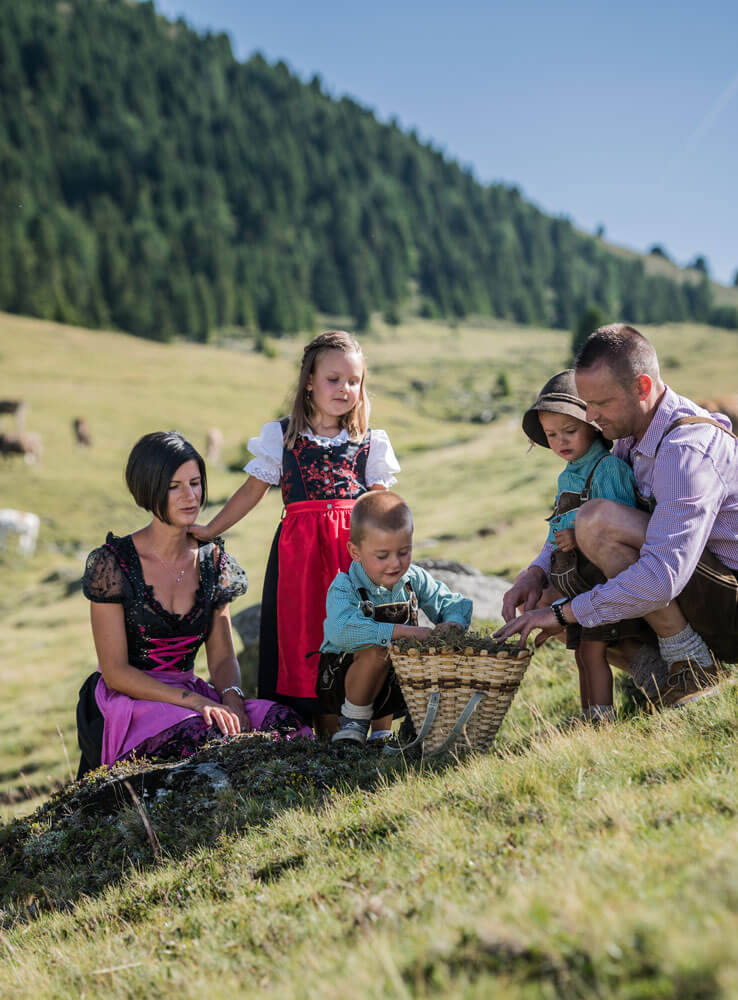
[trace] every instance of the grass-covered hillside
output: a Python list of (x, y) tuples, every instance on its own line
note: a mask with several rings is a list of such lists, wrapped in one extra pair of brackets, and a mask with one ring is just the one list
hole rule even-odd
[[(154, 343), (0, 314), (0, 396), (28, 399), (28, 427), (44, 436), (42, 464), (3, 463), (0, 505), (35, 511), (43, 518), (37, 553), (31, 560), (0, 554), (0, 641), (5, 708), (0, 719), (0, 795), (6, 822), (0, 831), (0, 994), (11, 997), (264, 995), (283, 997), (732, 997), (738, 992), (738, 897), (735, 687), (683, 711), (654, 717), (639, 715), (621, 685), (622, 720), (599, 732), (565, 726), (578, 701), (570, 657), (557, 645), (536, 654), (493, 752), (468, 760), (396, 765), (360, 752), (313, 748), (304, 755), (269, 745), (230, 751), (239, 778), (220, 793), (145, 802), (152, 840), (130, 798), (101, 814), (63, 798), (31, 816), (77, 767), (73, 711), (77, 687), (95, 664), (86, 603), (77, 586), (85, 555), (111, 529), (122, 534), (145, 522), (126, 494), (121, 472), (131, 443), (146, 430), (177, 427), (201, 446), (211, 425), (224, 430), (227, 463), (240, 458), (246, 437), (283, 410), (302, 342), (281, 341), (275, 358), (225, 347)], [(490, 572), (512, 574), (537, 552), (560, 463), (538, 448), (528, 454), (519, 415), (548, 375), (567, 364), (569, 341), (565, 334), (489, 323), (458, 327), (420, 321), (365, 336), (375, 426), (388, 429), (403, 465), (400, 489), (416, 513), (416, 555), (462, 559)], [(735, 334), (702, 327), (649, 328), (671, 385), (696, 398), (734, 390)], [(229, 534), (229, 547), (251, 574), (250, 602), (258, 600), (265, 558), (281, 506), (275, 494)], [(242, 479), (225, 468), (211, 470), (211, 499), (219, 504)], [(71, 419), (86, 416), (95, 446), (83, 451), (72, 440)]]

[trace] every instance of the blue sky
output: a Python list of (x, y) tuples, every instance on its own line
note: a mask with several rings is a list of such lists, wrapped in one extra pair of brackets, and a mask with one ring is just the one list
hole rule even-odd
[(304, 80), (319, 72), (326, 89), (335, 96), (349, 94), (385, 120), (393, 116), (461, 162), (472, 166), (479, 180), (516, 183), (528, 198), (550, 213), (567, 215), (588, 232), (603, 224), (609, 240), (642, 251), (659, 242), (679, 264), (705, 254), (713, 277), (729, 283), (738, 268), (738, 1), (703, 0), (699, 6), (676, 0), (597, 2), (576, 1), (499, 3), (474, 0), (363, 3), (295, 0), (156, 0), (157, 9), (167, 17), (183, 16), (193, 27), (228, 32), (237, 58), (245, 59), (257, 49), (271, 61), (282, 58)]

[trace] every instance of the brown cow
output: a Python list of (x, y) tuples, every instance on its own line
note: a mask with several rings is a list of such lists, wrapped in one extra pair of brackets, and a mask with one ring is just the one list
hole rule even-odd
[(75, 418), (72, 423), (74, 435), (77, 442), (80, 446), (87, 447), (92, 447), (92, 438), (86, 418)]
[(18, 434), (6, 434), (0, 433), (0, 455), (6, 458), (12, 455), (23, 455), (26, 462), (31, 463), (42, 460), (42, 440), (40, 434), (33, 432), (23, 432)]
[(24, 400), (20, 400), (0, 399), (0, 415), (5, 414), (14, 415), (16, 427), (19, 432), (23, 430), (25, 423), (26, 410), (27, 408)]

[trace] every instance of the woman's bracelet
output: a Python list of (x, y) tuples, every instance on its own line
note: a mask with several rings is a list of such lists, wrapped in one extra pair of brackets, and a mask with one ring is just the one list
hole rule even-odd
[(237, 685), (231, 685), (220, 692), (221, 699), (227, 693), (231, 691), (235, 691), (240, 698), (245, 698), (243, 690)]

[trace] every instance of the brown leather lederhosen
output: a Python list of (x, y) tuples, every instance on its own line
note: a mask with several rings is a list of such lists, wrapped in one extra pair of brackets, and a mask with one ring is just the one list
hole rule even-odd
[[(738, 572), (724, 566), (713, 553), (705, 548), (693, 574), (678, 597), (679, 606), (690, 625), (704, 640), (717, 657), (728, 662), (738, 662)], [(667, 427), (656, 447), (654, 458), (665, 438), (677, 427), (695, 424), (710, 424), (738, 441), (738, 436), (717, 421), (710, 418), (695, 415), (676, 419)], [(652, 515), (658, 501), (653, 495), (647, 497), (637, 492), (639, 508)]]
[[(316, 693), (321, 703), (321, 711), (330, 714), (339, 714), (345, 697), (345, 676), (355, 656), (352, 652), (338, 653), (320, 653)], [(365, 616), (381, 623), (418, 625), (418, 599), (410, 583), (406, 581), (404, 585), (408, 600), (377, 605), (372, 602), (366, 588), (357, 588), (361, 599), (360, 609)], [(407, 708), (393, 668), (390, 661), (389, 673), (374, 703), (374, 718), (388, 715), (398, 718), (407, 714)]]
[[(577, 549), (564, 552), (556, 548), (551, 555), (549, 577), (553, 586), (564, 596), (572, 598), (606, 582), (606, 575)], [(643, 619), (627, 619), (619, 622), (587, 628), (574, 624), (568, 626), (566, 632), (567, 648), (576, 649), (581, 641), (597, 641), (613, 643), (629, 637), (645, 642), (653, 639), (653, 632)], [(557, 498), (552, 513), (547, 520), (579, 508), (590, 499), (591, 487), (596, 468), (607, 455), (602, 455), (590, 471), (582, 491), (562, 491)]]

